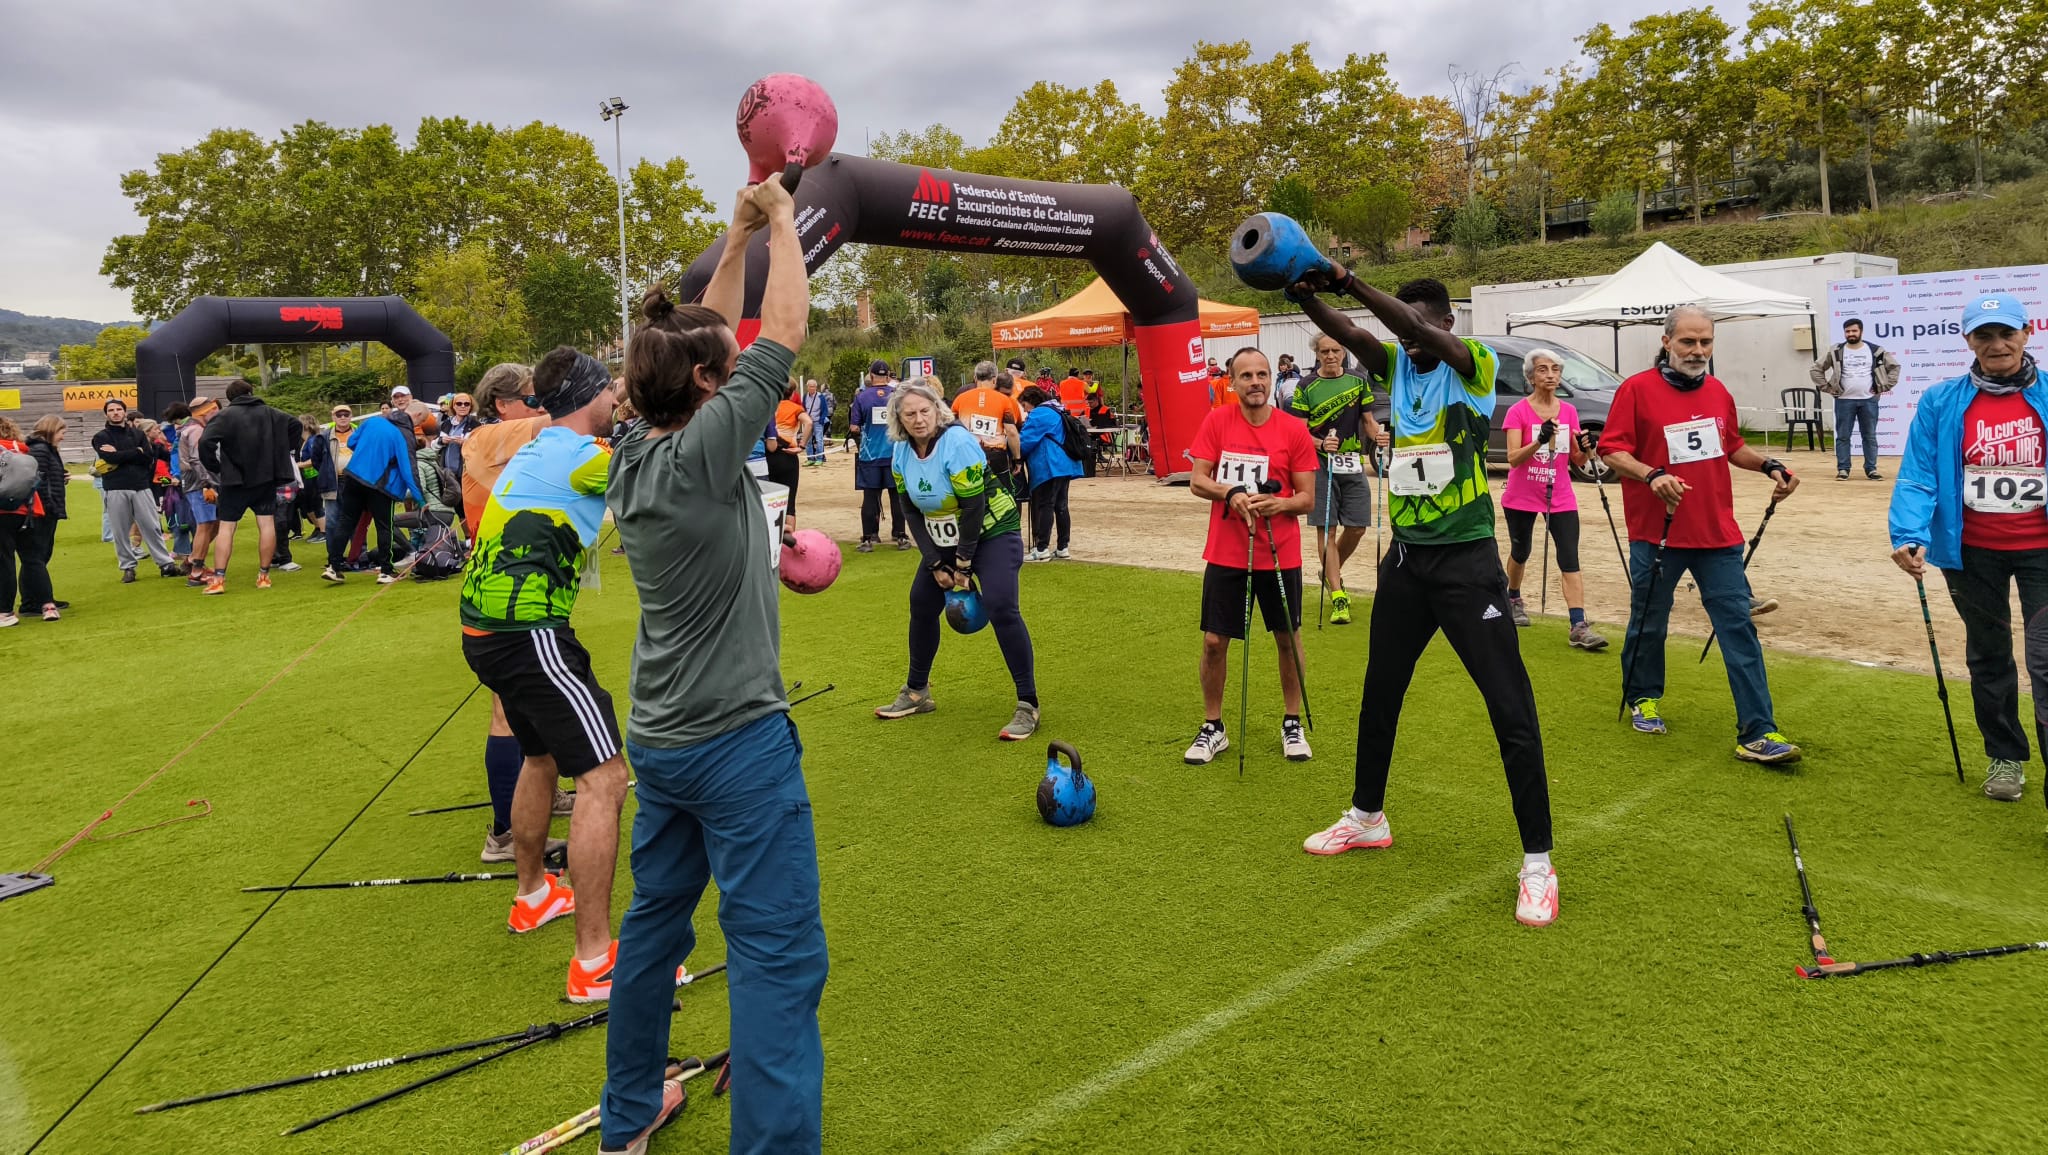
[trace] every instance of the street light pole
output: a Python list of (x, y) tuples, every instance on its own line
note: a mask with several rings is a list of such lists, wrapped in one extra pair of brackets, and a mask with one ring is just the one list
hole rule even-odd
[(630, 329), (630, 315), (627, 265), (626, 232), (621, 121), (629, 106), (615, 96), (600, 104), (602, 119), (613, 123), (615, 130), (615, 180), (617, 195), (619, 230), (619, 282), (621, 317), (620, 349), (622, 364)]

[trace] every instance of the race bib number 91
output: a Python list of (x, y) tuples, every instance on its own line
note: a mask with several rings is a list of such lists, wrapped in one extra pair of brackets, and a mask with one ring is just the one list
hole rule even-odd
[(990, 440), (1000, 439), (1002, 435), (999, 418), (978, 414), (968, 415), (967, 424), (969, 431), (979, 438)]
[(1710, 417), (1666, 426), (1665, 430), (1669, 463), (1673, 465), (1683, 464), (1722, 457), (1724, 452), (1716, 420)]
[(1963, 497), (1966, 507), (1973, 512), (2000, 514), (2040, 513), (2048, 503), (2048, 476), (2041, 468), (1966, 466)]
[(1268, 478), (1269, 458), (1265, 455), (1243, 454), (1225, 451), (1221, 454), (1216, 473), (1217, 480), (1228, 488), (1243, 486), (1255, 492), (1261, 489)]
[(1434, 496), (1449, 486), (1455, 475), (1455, 465), (1451, 449), (1447, 444), (1435, 443), (1396, 447), (1393, 451), (1393, 463), (1388, 476), (1388, 484), (1392, 494), (1409, 497)]

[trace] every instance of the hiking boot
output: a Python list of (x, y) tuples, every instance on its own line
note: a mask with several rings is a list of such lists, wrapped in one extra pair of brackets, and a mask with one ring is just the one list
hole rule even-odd
[[(501, 835), (488, 832), (479, 860), (484, 863), (502, 863), (515, 861), (513, 836), (509, 830)], [(553, 858), (559, 855), (566, 855), (567, 841), (562, 839), (550, 838), (545, 841), (544, 857)]]
[(1609, 644), (1607, 639), (1593, 630), (1589, 620), (1582, 620), (1571, 625), (1568, 640), (1570, 646), (1590, 651), (1597, 651), (1603, 649)]
[(1758, 598), (1752, 595), (1750, 602), (1750, 616), (1755, 617), (1770, 613), (1779, 608), (1779, 602), (1773, 598)]
[(336, 571), (332, 566), (325, 566), (319, 576), (324, 581), (334, 584), (342, 584), (345, 580), (344, 576)]
[(1517, 921), (1525, 925), (1536, 927), (1547, 926), (1556, 919), (1558, 911), (1558, 885), (1556, 872), (1547, 863), (1524, 867), (1518, 878), (1518, 893), (1515, 916)]
[(551, 811), (552, 817), (568, 817), (572, 815), (575, 801), (575, 794), (556, 787), (554, 793)]
[(2002, 759), (1993, 759), (1988, 766), (1983, 791), (1986, 797), (2000, 801), (2018, 801), (2022, 797), (2024, 781), (2024, 765), (2017, 761)]
[(1358, 849), (1376, 849), (1389, 847), (1392, 842), (1390, 826), (1383, 813), (1379, 823), (1372, 826), (1364, 825), (1347, 809), (1333, 825), (1310, 836), (1302, 846), (1307, 853), (1323, 856), (1331, 856)]
[(1752, 742), (1738, 744), (1736, 754), (1739, 759), (1770, 765), (1788, 764), (1800, 761), (1802, 751), (1781, 733), (1773, 731)]
[(133, 584), (137, 581), (136, 572), (133, 568), (122, 570), (121, 584)]
[(1645, 698), (1637, 700), (1631, 707), (1630, 720), (1633, 728), (1640, 733), (1661, 735), (1666, 733), (1666, 726), (1660, 715), (1660, 703), (1658, 699)]
[(1191, 745), (1184, 754), (1184, 763), (1192, 765), (1205, 765), (1213, 761), (1215, 757), (1229, 748), (1229, 741), (1223, 729), (1218, 725), (1205, 721)]
[(886, 720), (892, 720), (918, 714), (930, 713), (937, 707), (928, 687), (920, 692), (905, 685), (893, 702), (874, 711), (877, 717)]
[(1039, 707), (1020, 700), (1017, 704), (1012, 720), (999, 733), (999, 739), (1005, 741), (1017, 741), (1030, 738), (1037, 729), (1039, 720)]
[(561, 882), (559, 875), (545, 875), (545, 887), (537, 902), (530, 903), (523, 898), (514, 897), (508, 917), (508, 929), (515, 934), (529, 933), (554, 920), (574, 913), (575, 905), (573, 890)]
[(1283, 752), (1286, 759), (1293, 762), (1306, 762), (1312, 757), (1312, 751), (1306, 739), (1302, 723), (1293, 719), (1283, 719), (1282, 732)]
[(1531, 627), (1532, 623), (1525, 606), (1523, 599), (1518, 597), (1511, 597), (1508, 601), (1509, 615), (1514, 625), (1523, 628)]
[(1352, 620), (1351, 605), (1351, 599), (1346, 591), (1338, 590), (1331, 594), (1332, 607), (1329, 617), (1329, 623), (1334, 626), (1350, 624)]

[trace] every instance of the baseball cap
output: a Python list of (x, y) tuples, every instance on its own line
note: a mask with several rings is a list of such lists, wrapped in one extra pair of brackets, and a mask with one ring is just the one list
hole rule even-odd
[(2024, 329), (2028, 327), (2028, 320), (2025, 309), (2016, 298), (2008, 294), (1988, 294), (1980, 297), (1965, 308), (1962, 320), (1962, 330), (1966, 334), (1985, 324), (2000, 324), (2015, 329)]
[(887, 376), (889, 373), (889, 366), (887, 362), (883, 360), (877, 359), (870, 364), (868, 371), (871, 375), (880, 375)]
[(1025, 371), (1027, 367), (1025, 361), (1020, 358), (1011, 358), (1006, 365), (1006, 369), (1021, 372)]
[(408, 397), (413, 396), (408, 386), (401, 385), (392, 389), (390, 396), (394, 398), (402, 394)]

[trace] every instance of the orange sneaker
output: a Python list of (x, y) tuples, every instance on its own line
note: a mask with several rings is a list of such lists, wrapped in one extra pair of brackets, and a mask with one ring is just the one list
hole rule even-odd
[(215, 572), (207, 577), (205, 587), (203, 591), (204, 595), (222, 595), (226, 593), (225, 577)]
[(594, 967), (586, 968), (582, 960), (572, 958), (567, 980), (567, 999), (572, 1003), (586, 1003), (609, 1000), (618, 946), (617, 940), (613, 940), (608, 946), (604, 960)]
[(271, 580), (267, 571), (259, 571), (256, 583), (256, 588), (260, 590), (266, 590), (272, 588)]
[(508, 928), (512, 933), (521, 934), (530, 932), (557, 918), (572, 914), (576, 908), (572, 888), (561, 883), (558, 876), (550, 874), (545, 876), (547, 880), (547, 891), (537, 904), (531, 904), (515, 896), (508, 919)]

